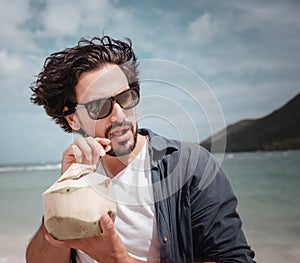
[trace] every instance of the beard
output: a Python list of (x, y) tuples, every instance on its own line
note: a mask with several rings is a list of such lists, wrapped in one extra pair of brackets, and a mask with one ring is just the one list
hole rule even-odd
[[(107, 128), (105, 132), (105, 138), (107, 138), (111, 140), (111, 150), (106, 153), (107, 155), (116, 157), (119, 156), (124, 156), (130, 154), (134, 149), (136, 145), (138, 132), (137, 124), (137, 122), (135, 126), (133, 123), (129, 122), (115, 122), (114, 124), (108, 127)], [(114, 128), (119, 128), (120, 129), (124, 127), (124, 133), (126, 132), (130, 132), (131, 134), (129, 139), (126, 139), (122, 141), (114, 141)]]

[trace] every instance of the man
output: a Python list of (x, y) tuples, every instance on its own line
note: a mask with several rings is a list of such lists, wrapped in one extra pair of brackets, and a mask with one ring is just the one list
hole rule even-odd
[(134, 107), (138, 104), (140, 96), (137, 61), (129, 39), (125, 42), (106, 37), (88, 40), (82, 39), (77, 46), (53, 54), (46, 60), (43, 70), (31, 88), (33, 92), (32, 99), (33, 103), (44, 106), (47, 113), (67, 132), (75, 131), (83, 135), (64, 151), (62, 161), (62, 173), (73, 163), (79, 163), (96, 165), (98, 171), (112, 178), (117, 204), (117, 213), (114, 223), (107, 214), (101, 215), (100, 222), (103, 232), (99, 236), (81, 239), (67, 240), (55, 240), (46, 230), (43, 223), (29, 244), (26, 254), (27, 262), (109, 262), (113, 263), (134, 262), (253, 262), (254, 253), (248, 245), (241, 229), (241, 221), (236, 211), (237, 202), (226, 177), (208, 152), (197, 144), (190, 144), (166, 139), (146, 129), (138, 130)]

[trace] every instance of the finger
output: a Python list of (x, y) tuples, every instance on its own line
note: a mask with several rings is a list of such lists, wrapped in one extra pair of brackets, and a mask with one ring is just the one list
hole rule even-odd
[(45, 238), (52, 246), (60, 248), (74, 248), (76, 249), (81, 247), (81, 243), (83, 243), (84, 239), (73, 239), (59, 240), (54, 238), (51, 234), (47, 233), (44, 236)]
[(80, 151), (77, 146), (72, 144), (63, 152), (62, 161), (62, 173), (63, 173), (68, 169), (70, 165), (77, 162), (77, 163), (81, 163), (82, 161), (82, 155)]
[(87, 140), (88, 143), (93, 150), (93, 162), (96, 164), (98, 162), (99, 158), (105, 156), (107, 151), (109, 151), (111, 148), (109, 144), (110, 144), (110, 140), (105, 138), (101, 138), (97, 137), (98, 138), (88, 137)]
[(96, 137), (95, 139), (98, 143), (99, 144), (100, 144), (103, 150), (100, 151), (101, 158), (102, 157), (107, 153), (105, 152), (107, 152), (111, 149), (110, 142), (111, 144), (111, 140), (106, 138), (104, 138)]
[(73, 152), (75, 159), (77, 163), (82, 163), (82, 159), (83, 159), (82, 153), (78, 146), (73, 144), (72, 147)]
[(111, 140), (106, 138), (104, 138), (96, 137), (95, 139), (100, 145), (101, 143), (101, 145), (104, 149), (106, 145), (107, 146), (111, 144)]
[[(105, 152), (101, 144), (100, 144), (92, 137), (88, 137), (87, 139), (86, 137), (86, 141), (90, 147), (92, 152), (92, 160), (93, 164), (97, 164), (98, 161), (100, 157), (105, 155)], [(104, 155), (103, 153), (104, 151)]]
[(108, 145), (104, 146), (104, 149), (106, 153), (111, 150), (111, 145)]
[(66, 246), (66, 244), (62, 241), (60, 241), (54, 238), (48, 233), (47, 232), (44, 236), (47, 241), (53, 246), (55, 247), (59, 247), (62, 248)]
[[(89, 165), (92, 161), (92, 150), (90, 146), (87, 142), (85, 138), (78, 138), (74, 144), (76, 144), (80, 150), (82, 154), (83, 159), (85, 159)], [(85, 160), (81, 161), (84, 162), (84, 161)]]
[(115, 232), (115, 230), (113, 222), (109, 215), (106, 213), (105, 213), (101, 216), (100, 221), (101, 227), (103, 231), (103, 234), (106, 235), (113, 235)]
[(95, 140), (101, 144), (102, 145), (107, 145), (111, 143), (111, 140), (106, 138), (95, 137)]
[(111, 147), (111, 146), (109, 143), (108, 145), (104, 145), (104, 149), (106, 153), (107, 152), (110, 151)]

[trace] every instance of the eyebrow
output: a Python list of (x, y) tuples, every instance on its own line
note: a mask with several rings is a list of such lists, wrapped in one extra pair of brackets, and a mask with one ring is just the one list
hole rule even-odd
[(127, 82), (127, 84), (116, 90), (116, 92), (112, 93), (115, 95), (111, 95), (107, 97), (100, 97), (92, 99), (86, 102), (80, 102), (80, 99), (79, 102), (76, 102), (77, 105), (84, 105), (89, 103), (95, 101), (103, 99), (103, 100), (108, 99), (114, 97), (123, 92), (127, 90), (131, 89), (131, 88)]

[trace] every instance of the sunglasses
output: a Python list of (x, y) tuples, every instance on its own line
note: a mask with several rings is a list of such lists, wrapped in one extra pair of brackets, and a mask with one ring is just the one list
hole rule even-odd
[(134, 108), (139, 102), (140, 98), (139, 90), (136, 88), (131, 88), (129, 89), (124, 91), (114, 96), (107, 98), (95, 100), (84, 104), (77, 104), (74, 108), (64, 112), (64, 115), (68, 115), (74, 112), (74, 109), (79, 108), (84, 108), (86, 109), (88, 113), (90, 118), (94, 120), (101, 119), (102, 119), (110, 115), (113, 109), (113, 102), (115, 101), (119, 104), (121, 108), (126, 110)]

